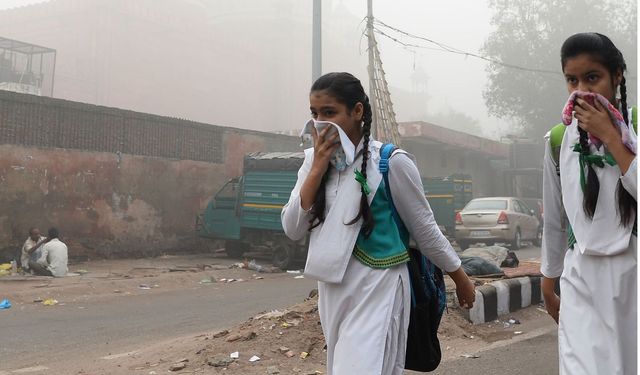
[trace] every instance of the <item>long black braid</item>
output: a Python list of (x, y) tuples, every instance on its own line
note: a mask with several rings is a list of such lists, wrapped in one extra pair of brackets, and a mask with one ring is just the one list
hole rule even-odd
[[(367, 162), (369, 158), (368, 143), (369, 145), (372, 119), (372, 112), (369, 100), (360, 81), (355, 77), (348, 73), (341, 72), (339, 73), (329, 73), (322, 76), (315, 81), (311, 88), (310, 92), (323, 91), (336, 98), (337, 101), (345, 105), (349, 111), (353, 110), (358, 102), (363, 104), (363, 128), (364, 146), (362, 156), (362, 168), (361, 172), (366, 179), (367, 173)], [(315, 198), (311, 212), (312, 216), (309, 222), (309, 232), (313, 229), (325, 221), (326, 202), (326, 184), (331, 169), (328, 169), (323, 176), (317, 192)], [(374, 221), (363, 186), (361, 190), (360, 208), (357, 216), (350, 222), (345, 224), (350, 225), (357, 223), (361, 219), (365, 220), (362, 227), (365, 235), (369, 236), (374, 226)]]
[[(619, 88), (620, 88), (621, 102), (621, 104), (622, 108), (621, 108), (624, 120), (627, 125), (630, 125), (631, 123), (629, 120), (627, 104), (627, 98), (626, 79), (623, 74), (621, 81)], [(626, 65), (625, 63), (625, 67), (626, 69)]]
[[(587, 165), (586, 185), (583, 192), (584, 196), (583, 203), (583, 208), (588, 217), (593, 218), (595, 211), (598, 198), (600, 185), (599, 180), (593, 167), (589, 164)], [(588, 155), (590, 154), (588, 139), (588, 133), (580, 127), (578, 127), (580, 143), (582, 149), (582, 153)]]
[[(363, 148), (361, 172), (366, 180), (367, 174), (367, 163), (370, 157), (369, 146), (372, 121), (372, 112), (368, 97), (367, 97), (365, 93), (363, 105), (364, 109), (363, 114)], [(362, 228), (365, 237), (369, 236), (374, 228), (375, 224), (363, 185), (361, 187), (361, 192), (360, 209), (358, 214), (352, 221), (347, 224), (351, 225), (354, 224), (364, 217), (364, 222)]]
[[(565, 41), (561, 50), (561, 63), (564, 70), (567, 60), (582, 54), (587, 54), (606, 67), (609, 71), (613, 86), (615, 77), (621, 74), (622, 78), (619, 86), (621, 98), (621, 110), (625, 121), (628, 126), (632, 126), (627, 109), (627, 98), (626, 81), (624, 74), (627, 67), (623, 56), (621, 52), (607, 36), (597, 33), (580, 33), (572, 36)], [(635, 216), (637, 202), (630, 193), (625, 189), (619, 180), (616, 193), (618, 202), (617, 208), (621, 225), (626, 226), (630, 225)], [(597, 203), (599, 188), (599, 182), (594, 170), (590, 165), (588, 168), (587, 185), (584, 192), (583, 208), (588, 217), (593, 218)], [(580, 143), (584, 153), (589, 153), (587, 133), (579, 127), (580, 137)]]
[[(618, 181), (617, 191), (616, 189), (619, 204), (618, 205), (618, 212), (620, 216), (620, 221), (622, 225), (627, 226), (630, 224), (635, 214), (635, 207), (637, 206), (637, 202), (633, 197), (622, 185), (621, 181)], [(621, 105), (622, 112), (625, 122), (629, 126), (633, 126), (632, 121), (629, 121), (629, 118), (627, 104), (627, 100), (626, 79), (623, 74), (620, 85)], [(620, 52), (620, 58), (624, 60)], [(624, 64), (624, 68), (626, 68), (626, 64)]]
[(329, 175), (330, 169), (327, 169), (324, 174), (319, 185), (311, 211), (312, 216), (308, 223), (310, 224), (309, 231), (310, 231), (324, 222), (325, 218), (326, 200), (326, 184)]

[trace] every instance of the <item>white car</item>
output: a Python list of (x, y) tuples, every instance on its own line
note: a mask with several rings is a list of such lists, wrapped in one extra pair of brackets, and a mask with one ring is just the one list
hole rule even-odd
[(461, 211), (456, 214), (455, 235), (456, 240), (462, 250), (467, 249), (471, 243), (483, 243), (490, 245), (497, 243), (508, 243), (512, 250), (520, 249), (522, 240), (531, 240), (536, 247), (541, 245), (542, 234), (535, 212), (520, 199), (512, 197), (488, 197), (472, 199)]

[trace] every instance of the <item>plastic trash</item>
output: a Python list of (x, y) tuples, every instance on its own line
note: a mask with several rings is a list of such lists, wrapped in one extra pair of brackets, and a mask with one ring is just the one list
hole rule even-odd
[(255, 362), (260, 360), (260, 357), (253, 355), (255, 356), (253, 356), (248, 360), (251, 362)]
[(46, 306), (50, 306), (57, 305), (58, 303), (58, 301), (54, 299), (48, 299), (42, 302), (42, 304)]
[(254, 260), (249, 261), (251, 262), (245, 262), (246, 266), (245, 268), (256, 271), (260, 273), (279, 273), (284, 271), (279, 268), (274, 266), (264, 266), (259, 264)]
[(460, 357), (472, 359), (476, 359), (481, 357), (480, 356), (473, 354), (462, 354)]
[(264, 272), (264, 267), (261, 265), (257, 264), (255, 260), (251, 260), (248, 264), (248, 268), (252, 270), (254, 270), (258, 272)]
[(234, 359), (238, 359), (239, 357), (239, 352), (237, 351), (235, 352), (234, 352), (230, 354), (230, 358)]
[(12, 305), (8, 299), (2, 299), (4, 300), (0, 301), (0, 309), (7, 309), (12, 307)]
[(270, 319), (283, 317), (285, 315), (286, 311), (273, 310), (273, 311), (268, 312), (261, 314), (258, 315), (254, 317), (254, 320), (265, 319)]

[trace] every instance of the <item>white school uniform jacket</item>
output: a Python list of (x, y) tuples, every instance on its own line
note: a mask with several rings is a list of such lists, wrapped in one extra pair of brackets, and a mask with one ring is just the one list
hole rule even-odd
[[(361, 197), (360, 185), (355, 181), (354, 171), (360, 169), (363, 163), (359, 153), (354, 163), (342, 172), (330, 166), (325, 187), (326, 207), (326, 221), (311, 231), (305, 275), (318, 280), (319, 301), (318, 308), (327, 347), (327, 375), (368, 374), (375, 375), (401, 375), (404, 371), (404, 363), (410, 307), (410, 294), (408, 270), (405, 264), (384, 268), (369, 267), (352, 255), (362, 223), (348, 225), (358, 214)], [(423, 253), (434, 263), (445, 271), (454, 271), (460, 267), (460, 260), (448, 241), (439, 230), (425, 196), (419, 173), (412, 156), (399, 149), (389, 160), (389, 187), (398, 214)], [(311, 214), (300, 207), (300, 190), (311, 168), (313, 160), (313, 148), (305, 151), (305, 160), (298, 174), (298, 180), (282, 213), (282, 222), (285, 233), (294, 240), (307, 236)], [(379, 167), (381, 142), (371, 141), (369, 145), (370, 158), (367, 164), (367, 180), (372, 193), (368, 196), (370, 204), (382, 181)], [(362, 151), (361, 142), (357, 151)]]
[[(356, 150), (357, 158), (345, 171), (340, 172), (331, 166), (326, 187), (326, 204), (325, 221), (311, 231), (305, 272), (306, 276), (323, 282), (338, 283), (342, 281), (359, 233), (362, 225), (362, 220), (355, 224), (347, 226), (358, 214), (361, 195), (360, 185), (355, 179), (355, 171), (361, 168), (362, 161), (361, 157), (362, 141)], [(417, 181), (407, 178), (407, 186), (397, 186), (397, 192), (393, 190), (396, 186), (392, 183), (392, 190), (397, 210), (415, 241), (432, 262), (445, 271), (450, 272), (460, 267), (460, 260), (449, 243), (439, 230), (424, 196), (424, 191), (418, 191), (419, 196), (415, 197), (416, 191), (423, 189), (419, 176), (416, 172)], [(300, 190), (311, 168), (313, 160), (313, 149), (306, 149), (305, 160), (298, 173), (298, 179), (289, 199), (282, 212), (282, 223), (285, 234), (293, 240), (298, 240), (307, 235), (311, 213), (302, 209), (300, 201)], [(370, 204), (383, 178), (379, 170), (381, 142), (371, 140), (369, 145), (370, 159), (367, 164), (367, 181), (372, 192), (368, 197)], [(396, 174), (401, 175), (406, 172), (400, 162)], [(393, 180), (391, 170), (388, 177)], [(417, 172), (414, 165), (410, 166)], [(406, 154), (409, 158), (413, 162), (410, 155)]]
[[(559, 330), (560, 374), (635, 374), (637, 367), (637, 285), (637, 238), (632, 233), (633, 222), (627, 227), (620, 226), (616, 194), (618, 182), (637, 200), (637, 162), (635, 158), (623, 176), (618, 166), (593, 167), (600, 183), (598, 201), (593, 219), (589, 219), (582, 210), (583, 195), (581, 187), (578, 153), (573, 151), (573, 146), (580, 141), (576, 120), (565, 131), (559, 158), (560, 176), (556, 173), (555, 164), (551, 156), (550, 140), (547, 134), (544, 162), (543, 188), (544, 224), (541, 271), (545, 277), (553, 278), (560, 277), (561, 300)], [(574, 248), (568, 250), (565, 220), (571, 225), (576, 241)], [(591, 154), (604, 154), (604, 146), (599, 150), (591, 145)]]

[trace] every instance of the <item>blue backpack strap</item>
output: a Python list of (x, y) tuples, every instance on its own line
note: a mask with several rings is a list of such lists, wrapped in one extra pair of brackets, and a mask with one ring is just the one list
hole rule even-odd
[(397, 148), (393, 143), (387, 143), (382, 146), (380, 150), (380, 155), (379, 170), (382, 174), (385, 186), (385, 190), (388, 200), (391, 204), (392, 209), (392, 213), (394, 220), (399, 227), (400, 228), (404, 226), (395, 208), (395, 205), (391, 194), (388, 176), (389, 166), (389, 159), (393, 153)]
[[(399, 230), (406, 228), (398, 214), (394, 204), (390, 188), (388, 176), (389, 166), (389, 159), (397, 147), (391, 143), (387, 143), (382, 146), (380, 150), (380, 155), (379, 170), (382, 174), (385, 186), (385, 191), (387, 198), (390, 203), (394, 220)], [(411, 279), (410, 282), (412, 306), (416, 306), (416, 298)], [(420, 273), (423, 274), (426, 267), (424, 256), (422, 256), (422, 263), (417, 265), (420, 269)]]
[[(438, 324), (446, 306), (446, 293), (444, 281), (442, 277), (442, 272), (419, 251), (409, 249), (410, 256), (419, 272), (420, 276), (426, 284), (428, 301), (432, 303), (436, 303), (438, 307), (438, 314), (437, 318)], [(392, 199), (388, 177), (389, 165), (389, 160), (394, 151), (398, 148), (392, 144), (385, 144), (381, 147), (380, 154), (381, 157), (379, 165), (379, 170), (383, 176), (387, 198), (391, 205), (392, 213), (394, 220), (400, 231), (407, 229), (398, 214)], [(417, 302), (413, 282), (410, 277), (411, 301), (413, 307)], [(415, 251), (414, 255), (411, 254)]]

